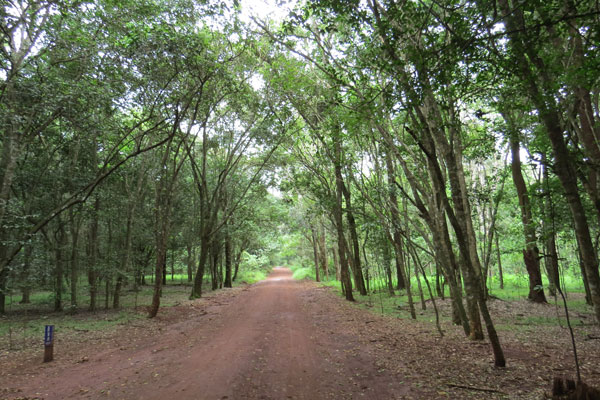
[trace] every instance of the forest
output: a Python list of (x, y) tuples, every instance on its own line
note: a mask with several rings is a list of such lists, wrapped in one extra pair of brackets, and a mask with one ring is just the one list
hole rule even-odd
[[(571, 322), (584, 328), (589, 342), (598, 349), (600, 314), (600, 4), (591, 0), (308, 0), (278, 3), (286, 16), (278, 19), (247, 11), (249, 2), (201, 0), (5, 0), (0, 10), (0, 335), (12, 348), (15, 329), (23, 320), (52, 315), (93, 315), (106, 310), (141, 310), (151, 321), (172, 305), (163, 294), (176, 289), (182, 302), (264, 279), (274, 266), (289, 266), (297, 279), (313, 279), (353, 303), (374, 303), (403, 319), (427, 320), (434, 336), (454, 328), (468, 341), (483, 341), (495, 367), (509, 366), (493, 302), (520, 302), (524, 321), (538, 304), (547, 307), (551, 316), (534, 330), (569, 324), (559, 332), (568, 339), (568, 353), (577, 350)], [(597, 386), (600, 382), (597, 364), (586, 378)]]

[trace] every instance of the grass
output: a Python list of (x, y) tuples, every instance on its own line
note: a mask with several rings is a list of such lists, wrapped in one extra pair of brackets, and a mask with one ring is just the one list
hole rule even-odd
[[(48, 290), (36, 291), (31, 294), (29, 304), (20, 304), (21, 295), (14, 294), (7, 299), (7, 314), (0, 317), (0, 349), (13, 348), (30, 346), (33, 341), (39, 342), (43, 339), (44, 325), (54, 325), (56, 334), (75, 336), (80, 332), (97, 332), (102, 335), (104, 331), (109, 331), (118, 325), (124, 325), (136, 320), (146, 318), (145, 308), (151, 304), (154, 289), (149, 278), (147, 281), (148, 285), (140, 286), (136, 292), (130, 287), (123, 288), (120, 299), (120, 309), (112, 309), (112, 296), (108, 300), (109, 309), (105, 309), (106, 299), (103, 284), (99, 288), (96, 302), (98, 311), (92, 312), (88, 311), (90, 298), (88, 285), (81, 283), (78, 292), (78, 309), (71, 309), (69, 292), (63, 294), (64, 312), (54, 312), (54, 293)], [(167, 284), (163, 286), (163, 294), (161, 298), (161, 308), (171, 307), (189, 300), (192, 284), (187, 282), (187, 274), (181, 274), (172, 279), (169, 274)], [(241, 270), (234, 285), (250, 284), (265, 279), (271, 268), (261, 268)], [(210, 288), (205, 286), (204, 291), (209, 292)]]
[[(556, 326), (559, 322), (556, 315), (565, 326), (562, 300), (559, 296), (556, 300), (545, 290), (549, 305), (542, 314), (534, 312), (526, 299), (529, 291), (527, 277), (507, 273), (504, 280), (504, 289), (499, 289), (499, 281), (489, 280), (490, 294), (507, 303), (511, 309), (516, 308), (512, 313), (499, 312), (497, 326), (497, 330), (528, 330), (532, 327)], [(396, 291), (396, 296), (389, 296), (385, 283), (383, 279), (371, 279), (370, 284), (371, 291), (368, 296), (361, 296), (355, 291), (354, 297), (359, 307), (369, 309), (374, 312), (405, 318), (410, 318), (407, 291)], [(582, 294), (584, 292), (581, 281), (574, 277), (568, 277), (564, 278), (564, 285), (566, 289), (567, 303), (571, 314), (578, 313), (584, 317), (572, 319), (574, 326), (589, 324), (590, 318), (593, 318), (590, 306), (586, 304)], [(418, 320), (423, 321), (435, 322), (435, 314), (425, 282), (422, 278), (422, 287), (427, 309), (422, 310), (420, 297), (416, 280), (413, 276), (411, 280), (411, 286), (414, 305)], [(451, 309), (448, 301), (443, 302), (439, 300), (435, 291), (435, 277), (427, 276), (438, 305), (440, 321), (451, 323)], [(323, 286), (333, 287), (338, 295), (342, 296), (340, 283), (336, 281), (321, 282)], [(302, 279), (311, 274), (303, 275), (304, 268), (298, 267), (295, 273)], [(444, 292), (445, 298), (449, 300), (449, 290), (446, 285)], [(548, 280), (544, 279), (545, 286)], [(519, 315), (518, 309), (522, 310)]]
[(66, 331), (101, 331), (117, 325), (123, 325), (135, 320), (145, 318), (145, 316), (132, 310), (108, 310), (95, 313), (88, 312), (70, 315), (62, 313), (54, 313), (43, 315), (36, 314), (30, 315), (23, 314), (17, 319), (10, 318), (4, 323), (0, 324), (0, 337), (5, 337), (11, 334), (17, 334), (21, 337), (32, 338), (36, 337), (43, 338), (44, 329), (45, 325), (54, 325), (56, 334)]
[[(54, 307), (54, 293), (51, 291), (36, 291), (30, 297), (31, 303), (27, 304), (21, 304), (21, 295), (9, 296), (6, 307), (8, 314), (15, 313), (23, 313), (29, 311), (38, 312), (52, 312)], [(130, 308), (150, 304), (153, 293), (153, 285), (139, 286), (137, 292), (130, 288), (124, 288), (121, 293), (120, 300), (120, 308)], [(191, 290), (191, 286), (183, 283), (178, 284), (174, 284), (169, 281), (167, 285), (163, 287), (163, 291), (169, 292), (164, 298), (161, 305), (171, 306), (188, 298)], [(78, 309), (83, 310), (88, 308), (90, 303), (89, 288), (87, 285), (78, 289)], [(104, 309), (106, 300), (104, 287), (99, 287), (96, 301), (97, 309)], [(63, 294), (63, 307), (66, 313), (71, 309), (70, 297), (70, 293), (67, 292)], [(108, 300), (108, 306), (112, 308), (112, 295)]]
[(292, 277), (297, 280), (310, 279), (315, 280), (315, 274), (314, 269), (306, 267), (301, 267), (294, 270), (293, 269), (293, 273)]
[(248, 270), (244, 271), (240, 270), (237, 277), (235, 284), (237, 285), (245, 283), (252, 284), (265, 279), (270, 271), (270, 269), (266, 271), (262, 269), (256, 270)]
[[(145, 318), (145, 314), (135, 308), (151, 304), (153, 285), (140, 286), (137, 292), (129, 288), (123, 289), (121, 297), (121, 306), (119, 310), (105, 310), (104, 286), (100, 288), (97, 300), (98, 313), (88, 313), (89, 294), (87, 285), (82, 284), (78, 294), (79, 310), (71, 315), (68, 311), (70, 306), (70, 294), (65, 292), (63, 299), (66, 311), (57, 313), (52, 311), (54, 304), (54, 294), (50, 291), (37, 291), (31, 294), (31, 304), (20, 304), (21, 295), (13, 295), (8, 298), (7, 307), (7, 316), (0, 318), (0, 341), (18, 333), (18, 337), (31, 338), (43, 335), (44, 325), (51, 324), (55, 325), (57, 331), (102, 331), (120, 324), (125, 324), (138, 318)], [(355, 293), (355, 298), (360, 307), (367, 308), (377, 312), (410, 319), (406, 291), (399, 292), (393, 297), (388, 295), (383, 279), (371, 279), (370, 283), (371, 293), (367, 296), (361, 296)], [(524, 304), (528, 291), (528, 283), (525, 275), (505, 274), (504, 289), (499, 289), (499, 284), (494, 277), (489, 280), (490, 294), (503, 300), (516, 304)], [(556, 312), (543, 316), (530, 314), (526, 307), (521, 316), (499, 319), (498, 330), (522, 330), (532, 326), (548, 326), (557, 324)], [(186, 274), (176, 274), (173, 280), (169, 274), (167, 284), (164, 288), (160, 307), (170, 307), (188, 300), (191, 289)], [(588, 314), (591, 310), (581, 295), (583, 291), (580, 280), (575, 277), (568, 276), (564, 279), (569, 308), (573, 313)], [(251, 284), (264, 279), (270, 271), (270, 267), (241, 269), (234, 285)], [(435, 318), (431, 302), (427, 301), (427, 310), (421, 310), (416, 278), (412, 277), (411, 284), (418, 320), (434, 322)], [(290, 265), (294, 279), (315, 279), (314, 267), (298, 264)], [(334, 279), (320, 282), (322, 285), (332, 287), (341, 295), (341, 284)], [(445, 307), (440, 307), (440, 320), (449, 321), (451, 317), (447, 303)], [(425, 299), (429, 300), (429, 295), (424, 281), (422, 281)], [(558, 313), (562, 317), (562, 300), (558, 298)], [(574, 324), (581, 325), (585, 323), (584, 318), (575, 318)], [(427, 277), (434, 291), (435, 277)], [(553, 310), (555, 310), (554, 299), (549, 297)], [(448, 287), (445, 286), (445, 297), (449, 296)], [(112, 307), (112, 298), (109, 298), (108, 307)]]
[[(291, 269), (293, 273), (292, 277), (297, 280), (301, 280), (305, 279), (316, 280), (315, 269), (314, 265), (312, 266), (308, 266), (297, 264), (292, 264), (287, 266)], [(328, 277), (320, 276), (320, 282), (330, 284), (332, 285), (340, 283), (335, 281), (334, 276), (330, 273)]]
[[(67, 292), (64, 296), (65, 311), (59, 312), (54, 312), (54, 294), (48, 290), (32, 293), (30, 304), (19, 304), (21, 296), (13, 296), (7, 307), (7, 315), (0, 317), (0, 349), (21, 347), (21, 342), (23, 348), (31, 345), (32, 341), (40, 342), (43, 338), (45, 325), (54, 325), (56, 334), (63, 337), (76, 335), (81, 332), (96, 332), (101, 334), (105, 331), (110, 331), (118, 325), (125, 325), (133, 321), (147, 318), (146, 307), (151, 304), (153, 293), (152, 285), (140, 286), (137, 292), (129, 288), (122, 291), (119, 309), (105, 309), (105, 298), (103, 291), (99, 292), (97, 300), (97, 311), (93, 312), (88, 311), (89, 303), (89, 294), (86, 287), (82, 287), (79, 293), (79, 306), (77, 310), (70, 310), (70, 296)], [(166, 308), (181, 304), (189, 299), (192, 285), (182, 284), (174, 284), (169, 281), (167, 285), (163, 286), (163, 294), (161, 298), (161, 308)], [(107, 305), (112, 308), (112, 297)]]

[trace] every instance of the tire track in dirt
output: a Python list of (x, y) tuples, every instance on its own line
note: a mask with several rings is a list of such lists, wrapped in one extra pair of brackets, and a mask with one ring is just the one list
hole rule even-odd
[(340, 332), (340, 325), (335, 322), (344, 316), (322, 313), (315, 294), (320, 289), (312, 283), (292, 281), (290, 269), (276, 267), (267, 280), (256, 284), (229, 299), (228, 304), (215, 304), (206, 308), (206, 312), (193, 314), (191, 318), (168, 326), (149, 341), (141, 342), (132, 338), (124, 338), (121, 348), (111, 348), (91, 356), (88, 362), (73, 364), (53, 370), (46, 366), (31, 370), (31, 378), (18, 395), (22, 397), (52, 399), (110, 398), (115, 399), (351, 399), (359, 398), (386, 399), (402, 398), (411, 393), (393, 377), (380, 372), (370, 351), (356, 341), (346, 332)]

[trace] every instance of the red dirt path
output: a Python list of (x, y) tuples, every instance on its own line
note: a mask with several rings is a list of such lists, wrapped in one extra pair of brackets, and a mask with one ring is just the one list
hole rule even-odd
[[(86, 357), (70, 354), (71, 359), (42, 365), (36, 359), (13, 372), (0, 386), (8, 385), (19, 399), (95, 399), (100, 398), (123, 399), (327, 399), (392, 399), (421, 397), (414, 390), (402, 384), (402, 378), (378, 365), (375, 358), (376, 346), (347, 332), (345, 316), (332, 313), (320, 305), (324, 298), (315, 283), (294, 281), (288, 268), (276, 268), (267, 280), (238, 291), (232, 296), (215, 297), (200, 311), (193, 302), (183, 308), (184, 318), (176, 318), (150, 336), (140, 336), (139, 330), (124, 330), (116, 345), (100, 344), (95, 353), (88, 348)], [(176, 307), (161, 312), (178, 313)], [(111, 347), (102, 351), (101, 346)]]

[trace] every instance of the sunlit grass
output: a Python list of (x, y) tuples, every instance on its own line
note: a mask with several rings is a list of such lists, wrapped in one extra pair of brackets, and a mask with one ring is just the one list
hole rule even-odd
[(252, 284), (266, 279), (269, 272), (261, 269), (255, 270), (248, 270), (240, 271), (237, 276), (235, 284)]

